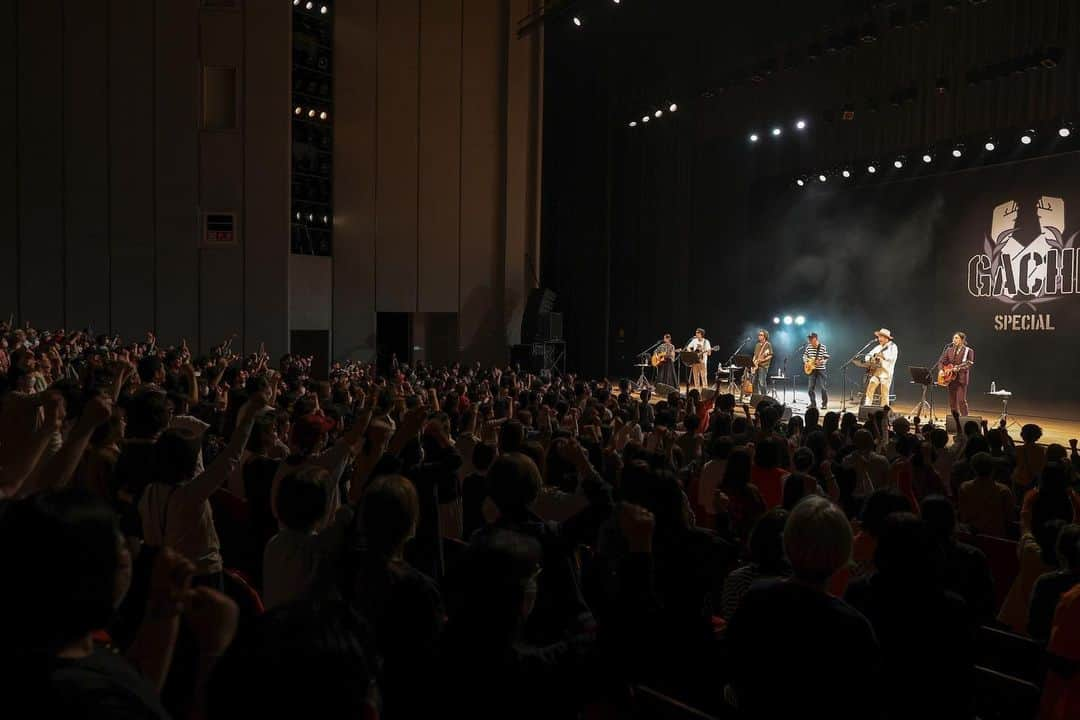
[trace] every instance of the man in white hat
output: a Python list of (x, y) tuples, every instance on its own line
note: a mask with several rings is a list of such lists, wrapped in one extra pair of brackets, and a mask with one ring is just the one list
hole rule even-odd
[[(882, 328), (874, 333), (878, 343), (864, 358), (866, 362), (871, 362), (875, 355), (880, 355), (880, 364), (871, 374), (867, 387), (864, 400), (865, 405), (879, 404), (883, 406), (888, 405), (893, 374), (898, 354), (898, 348), (888, 328)], [(874, 399), (880, 387), (881, 403), (875, 403)]]

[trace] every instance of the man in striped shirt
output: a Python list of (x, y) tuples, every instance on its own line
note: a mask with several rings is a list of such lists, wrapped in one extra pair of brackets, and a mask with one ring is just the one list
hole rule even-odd
[(805, 348), (803, 356), (804, 367), (808, 362), (813, 362), (815, 368), (808, 378), (808, 392), (810, 400), (810, 407), (817, 407), (815, 393), (815, 389), (820, 388), (821, 396), (821, 408), (826, 409), (828, 404), (827, 383), (827, 363), (829, 356), (825, 345), (820, 342), (818, 334), (816, 332), (808, 334), (808, 343)]

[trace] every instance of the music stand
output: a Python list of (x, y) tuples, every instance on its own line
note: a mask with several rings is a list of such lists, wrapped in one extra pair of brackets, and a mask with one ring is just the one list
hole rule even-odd
[(934, 424), (937, 422), (934, 411), (933, 398), (933, 389), (935, 382), (930, 368), (913, 366), (909, 366), (909, 372), (912, 379), (911, 383), (923, 386), (921, 399), (912, 410), (912, 414), (921, 418), (923, 409), (928, 410), (930, 422)]

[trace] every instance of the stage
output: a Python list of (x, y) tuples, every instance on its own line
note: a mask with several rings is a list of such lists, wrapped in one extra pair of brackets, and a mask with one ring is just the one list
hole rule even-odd
[[(1010, 412), (1008, 416), (1008, 431), (1015, 443), (1020, 444), (1020, 430), (1023, 425), (1030, 423), (1040, 426), (1044, 432), (1039, 444), (1059, 444), (1069, 448), (1069, 439), (1080, 438), (1080, 421), (1061, 418), (1025, 414), (1021, 415)], [(971, 404), (969, 415), (985, 419), (990, 427), (997, 427), (1002, 413), (1001, 403), (990, 398), (979, 398), (978, 402)], [(792, 415), (803, 416), (809, 405), (804, 386), (793, 394), (790, 388), (786, 392), (778, 391), (775, 398), (792, 409)], [(832, 411), (839, 412), (843, 409), (849, 412), (858, 413), (858, 398), (851, 399), (850, 395), (845, 408), (840, 401), (833, 400), (821, 413)], [(901, 402), (894, 405), (892, 410), (897, 414), (910, 418), (914, 417), (914, 404)], [(948, 414), (948, 408), (935, 405), (936, 424), (943, 425)], [(654, 392), (650, 402), (654, 404), (665, 398)], [(684, 396), (687, 389), (685, 383), (681, 389)], [(928, 418), (923, 413), (922, 422), (926, 422)], [(728, 388), (724, 384), (722, 392)]]

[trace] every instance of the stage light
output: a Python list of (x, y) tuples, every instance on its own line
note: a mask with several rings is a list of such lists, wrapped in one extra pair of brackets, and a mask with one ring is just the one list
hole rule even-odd
[(582, 26), (582, 22), (580, 18), (576, 16), (572, 19), (573, 24), (577, 27), (581, 27)]
[(1063, 124), (1059, 127), (1058, 132), (1059, 137), (1063, 138), (1067, 138), (1071, 136), (1073, 129), (1073, 123), (1068, 122)]
[(902, 169), (904, 165), (904, 160), (903, 155), (895, 159), (893, 164), (896, 169)]
[(305, 9), (309, 10), (313, 9), (314, 5), (313, 2), (308, 1), (305, 5)]
[(328, 13), (328, 7), (324, 5), (320, 7), (320, 13), (324, 15)]
[(779, 137), (782, 133), (782, 129), (779, 127), (774, 127), (771, 132), (772, 136), (775, 137)]
[(819, 174), (818, 178), (819, 182), (824, 183), (827, 181), (827, 176), (824, 174)]
[(877, 173), (876, 172), (876, 165), (872, 163), (867, 166), (867, 172), (871, 174)]
[(642, 121), (643, 123), (647, 123), (651, 120), (650, 116), (646, 115), (642, 117)]
[(309, 221), (314, 221), (314, 215), (309, 213), (308, 218)]
[(786, 325), (791, 325), (793, 322), (793, 318), (789, 315), (785, 315), (783, 318), (783, 323)]
[(661, 110), (657, 110), (656, 112), (655, 110), (654, 116), (657, 118), (661, 117), (663, 115), (663, 111)]
[(961, 158), (963, 154), (964, 148), (963, 144), (956, 144), (951, 151), (954, 158)]
[(996, 143), (993, 137), (988, 138), (984, 145), (985, 151), (991, 152), (996, 149)]
[(300, 212), (296, 212), (295, 216), (297, 221), (301, 220), (301, 214)]
[(781, 321), (782, 320), (778, 317), (773, 316), (773, 322), (775, 325), (779, 325)]
[(848, 168), (844, 168), (841, 173), (842, 175), (845, 179), (849, 179), (851, 176), (851, 172)]
[(298, 116), (302, 114), (303, 110), (301, 106), (296, 106), (294, 109), (294, 114)]
[(1029, 145), (1033, 142), (1036, 132), (1034, 129), (1029, 129), (1022, 132), (1019, 139), (1021, 143), (1025, 145)]
[(805, 183), (804, 179), (800, 177), (796, 179), (796, 185), (800, 187), (804, 187)]
[(796, 121), (795, 126), (797, 130), (801, 130), (805, 129), (806, 125), (806, 121), (801, 119), (800, 119)]
[(630, 121), (628, 125), (629, 125), (630, 128), (633, 128), (637, 126), (637, 121)]
[(754, 143), (758, 142), (759, 138), (759, 137), (757, 133), (751, 133), (749, 136), (749, 142)]
[(326, 215), (324, 215), (322, 219), (322, 220), (324, 224), (328, 224), (329, 222), (329, 217)]
[(308, 117), (313, 119), (316, 115), (316, 111), (314, 109), (310, 109), (308, 113)]
[(922, 161), (927, 164), (931, 163), (933, 159), (932, 155), (928, 152), (924, 153), (922, 157)]
[(293, 5), (295, 6), (299, 6), (301, 0), (293, 0)]
[(619, 3), (620, 5), (621, 0), (613, 0), (614, 4), (618, 5)]
[(799, 315), (795, 317), (794, 322), (795, 324), (800, 326), (805, 324), (805, 317), (801, 315)]
[(677, 104), (673, 103), (669, 105), (669, 112), (675, 112), (679, 109), (678, 108)]
[(325, 120), (328, 118), (328, 114), (324, 111), (323, 111), (319, 113), (319, 117), (321, 120)]

